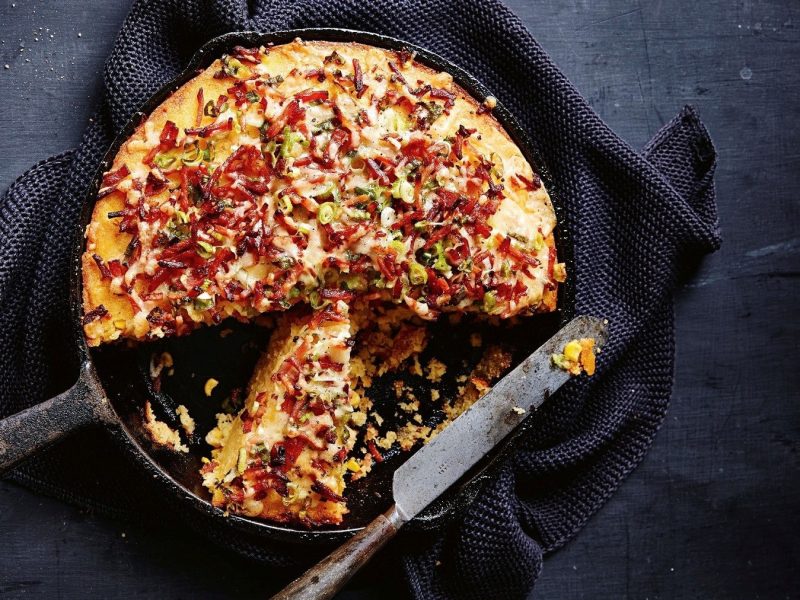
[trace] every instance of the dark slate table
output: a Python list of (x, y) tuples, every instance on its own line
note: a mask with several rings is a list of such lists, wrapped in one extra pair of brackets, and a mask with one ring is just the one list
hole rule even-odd
[[(639, 148), (686, 102), (697, 106), (719, 148), (718, 195), (725, 240), (722, 251), (708, 259), (678, 293), (676, 386), (670, 412), (647, 458), (575, 540), (546, 561), (536, 598), (790, 598), (800, 593), (798, 430), (800, 425), (799, 328), (800, 266), (800, 3), (783, 0), (566, 0), (562, 2), (508, 0), (530, 29), (601, 115), (632, 145)], [(0, 482), (0, 593), (3, 597), (124, 598), (137, 596), (172, 598), (263, 597), (268, 575), (250, 570), (242, 577), (244, 563), (179, 530), (138, 530)], [(128, 2), (3, 0), (0, 6), (0, 190), (34, 162), (77, 144), (99, 85), (101, 66), (127, 10)], [(356, 584), (342, 598), (404, 597), (392, 574), (377, 572), (392, 585)]]

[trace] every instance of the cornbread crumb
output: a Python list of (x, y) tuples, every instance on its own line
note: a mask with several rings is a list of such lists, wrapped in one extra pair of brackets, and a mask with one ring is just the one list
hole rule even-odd
[(428, 371), (426, 377), (429, 380), (435, 383), (441, 381), (442, 376), (446, 373), (447, 369), (446, 365), (437, 359), (433, 357), (429, 362), (427, 367)]
[(413, 375), (419, 376), (423, 376), (423, 372), (422, 367), (419, 361), (419, 357), (415, 354), (412, 359), (411, 365), (409, 367), (409, 372)]
[[(360, 461), (360, 469), (352, 474), (351, 480), (355, 481), (367, 475), (371, 470), (373, 463), (373, 459), (372, 454), (366, 453)], [(366, 449), (363, 450), (366, 452)]]
[[(434, 357), (423, 364), (419, 358), (427, 346), (428, 336), (426, 326), (404, 307), (376, 307), (372, 305), (366, 310), (355, 309), (350, 312), (359, 332), (351, 357), (350, 370), (353, 393), (352, 405), (356, 409), (350, 416), (349, 425), (361, 430), (363, 440), (343, 465), (353, 482), (369, 474), (382, 453), (396, 447), (406, 452), (431, 439), (486, 392), (491, 386), (510, 366), (511, 354), (495, 345), (484, 347), (483, 355), (471, 372), (459, 375), (456, 379), (460, 384), (456, 398), (447, 398), (438, 386), (426, 390), (431, 402), (442, 402), (436, 409), (444, 412), (445, 420), (433, 429), (424, 423), (420, 405), (429, 400), (424, 397), (422, 401), (415, 396), (416, 382), (406, 382), (402, 377), (389, 382), (389, 388), (397, 399), (394, 409), (395, 415), (406, 414), (408, 419), (405, 424), (387, 432), (380, 433), (378, 429), (386, 424), (386, 406), (382, 405), (381, 414), (373, 410), (368, 390), (373, 386), (376, 378), (388, 373), (408, 373), (413, 376), (422, 377), (433, 384), (441, 382), (448, 369), (445, 363)], [(470, 347), (483, 347), (484, 341), (480, 333), (474, 332), (469, 337)], [(459, 369), (468, 367), (466, 360)]]
[(171, 428), (165, 423), (157, 419), (154, 414), (150, 402), (146, 400), (145, 407), (145, 417), (144, 426), (154, 443), (171, 449), (178, 452), (189, 453), (188, 447), (183, 444), (179, 432)]
[(223, 444), (224, 440), (228, 437), (229, 432), (233, 422), (233, 415), (224, 413), (220, 413), (216, 415), (217, 421), (216, 427), (210, 430), (206, 436), (205, 441), (213, 448), (220, 448)]
[(351, 414), (350, 421), (351, 423), (359, 427), (363, 426), (366, 422), (367, 418), (367, 414), (363, 412), (359, 411), (355, 411)]
[(370, 364), (364, 360), (364, 358), (360, 356), (352, 356), (350, 364), (350, 374), (354, 381), (359, 381), (363, 387), (370, 387), (372, 383), (371, 371)]
[(393, 431), (389, 431), (384, 437), (377, 440), (376, 445), (381, 448), (387, 450), (391, 448), (394, 443), (397, 439), (397, 433)]
[(366, 428), (364, 437), (365, 441), (373, 441), (377, 439), (378, 435), (378, 431), (376, 427), (371, 423), (369, 423)]
[(484, 392), (488, 390), (491, 386), (490, 382), (478, 376), (474, 376), (470, 378), (470, 382), (477, 388), (479, 392)]
[(412, 398), (409, 402), (402, 402), (398, 403), (398, 407), (405, 412), (410, 413), (416, 413), (419, 409), (420, 405), (418, 400), (416, 398)]
[(567, 275), (566, 271), (566, 267), (564, 263), (556, 263), (553, 267), (553, 277), (557, 282), (562, 283), (566, 281)]
[(487, 347), (478, 363), (467, 378), (465, 376), (466, 385), (458, 387), (458, 397), (451, 403), (444, 403), (443, 409), (447, 418), (435, 428), (434, 435), (444, 429), (450, 422), (464, 412), (490, 389), (491, 384), (501, 377), (510, 367), (512, 358), (510, 352), (496, 345), (492, 345)]
[(156, 354), (154, 353), (151, 357), (149, 369), (151, 379), (157, 379), (166, 368), (167, 370), (167, 374), (171, 376), (174, 363), (172, 355), (168, 352), (163, 352)]
[(430, 435), (431, 431), (430, 427), (425, 426), (411, 422), (408, 422), (400, 428), (397, 433), (397, 438), (400, 446), (403, 451), (408, 451), (412, 449), (418, 440), (425, 440)]
[(188, 435), (192, 435), (194, 433), (196, 426), (194, 419), (190, 415), (186, 406), (182, 405), (179, 405), (176, 410), (176, 414), (178, 415), (182, 428)]

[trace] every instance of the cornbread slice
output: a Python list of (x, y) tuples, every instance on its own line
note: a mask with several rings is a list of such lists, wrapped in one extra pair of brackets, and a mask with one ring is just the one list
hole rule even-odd
[(343, 499), (345, 462), (356, 436), (347, 424), (352, 413), (349, 364), (352, 334), (347, 304), (338, 302), (309, 315), (300, 316), (288, 315), (274, 334), (252, 377), (245, 406), (238, 416), (219, 415), (219, 425), (206, 436), (213, 448), (212, 459), (203, 470), (204, 485), (211, 491), (213, 504), (234, 513), (281, 522), (298, 522), (308, 526), (339, 523), (347, 510)]

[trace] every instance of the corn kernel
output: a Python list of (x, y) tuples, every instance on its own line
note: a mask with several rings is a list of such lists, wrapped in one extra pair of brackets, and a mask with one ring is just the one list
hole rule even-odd
[(582, 348), (580, 342), (576, 340), (573, 340), (566, 344), (563, 353), (565, 358), (570, 362), (578, 362)]
[(206, 382), (204, 386), (204, 392), (206, 396), (210, 397), (213, 391), (217, 386), (219, 384), (218, 380), (213, 378), (209, 378)]

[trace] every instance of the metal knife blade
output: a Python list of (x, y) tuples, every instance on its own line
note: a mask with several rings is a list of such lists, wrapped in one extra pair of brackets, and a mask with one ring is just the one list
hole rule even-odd
[[(499, 382), (487, 393), (395, 471), (393, 478), (393, 494), (397, 512), (404, 522), (409, 521), (432, 502), (508, 435), (528, 414), (530, 410), (538, 408), (553, 393), (571, 378), (569, 373), (551, 365), (551, 355), (562, 351), (566, 343), (575, 338), (594, 337), (599, 348), (606, 342), (607, 325), (603, 320), (588, 316), (580, 316), (572, 320)], [(521, 408), (526, 412), (514, 411), (515, 407)]]

